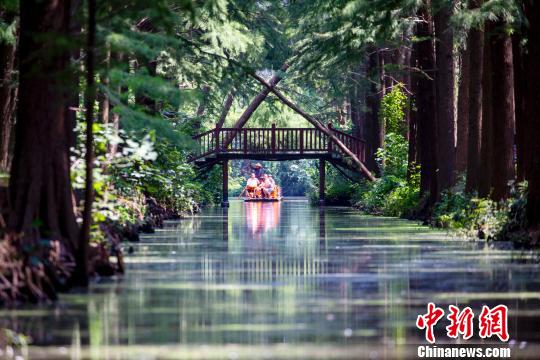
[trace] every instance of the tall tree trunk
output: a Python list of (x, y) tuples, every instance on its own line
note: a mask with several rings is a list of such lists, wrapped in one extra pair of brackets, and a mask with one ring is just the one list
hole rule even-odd
[(435, 35), (437, 39), (436, 44), (436, 63), (437, 71), (436, 75), (437, 133), (437, 153), (438, 175), (438, 193), (452, 186), (454, 182), (455, 160), (455, 129), (454, 106), (454, 68), (453, 45), (453, 32), (449, 23), (453, 10), (453, 1), (449, 2), (444, 2), (440, 1), (438, 10), (434, 14)]
[(90, 239), (90, 229), (92, 222), (92, 205), (94, 200), (93, 179), (94, 148), (93, 144), (94, 138), (93, 134), (94, 112), (93, 110), (96, 96), (95, 82), (94, 77), (95, 40), (96, 14), (96, 0), (87, 0), (88, 12), (87, 34), (86, 55), (86, 83), (85, 106), (86, 136), (85, 153), (85, 184), (84, 201), (83, 220), (76, 259), (76, 283), (82, 286), (88, 286), (88, 251)]
[(16, 138), (9, 193), (11, 210), (8, 223), (10, 229), (23, 235), (23, 242), (29, 246), (39, 246), (39, 239), (59, 239), (73, 254), (76, 249), (78, 230), (74, 215), (71, 195), (70, 166), (68, 143), (70, 138), (65, 109), (67, 87), (71, 85), (66, 82), (63, 75), (69, 64), (69, 50), (58, 37), (67, 37), (69, 22), (69, 1), (46, 2), (34, 0), (20, 1), (19, 90), (19, 104), (17, 112)]
[[(468, 140), (467, 163), (466, 192), (471, 193), (478, 191), (480, 160), (481, 139), (482, 117), (482, 80), (483, 72), (484, 36), (481, 29), (472, 28), (469, 34), (467, 45), (470, 49), (469, 100), (469, 115), (468, 119), (469, 123)], [(481, 4), (481, 0), (472, 1), (471, 7), (476, 8)]]
[(482, 122), (480, 168), (480, 172), (478, 180), (478, 193), (480, 197), (486, 197), (490, 194), (491, 188), (491, 178), (493, 158), (492, 157), (492, 111), (493, 107), (492, 96), (492, 57), (490, 34), (492, 30), (491, 25), (488, 21), (485, 25), (484, 36), (483, 72), (482, 81)]
[[(15, 61), (15, 57), (16, 43), (10, 44), (5, 42), (0, 42), (0, 170), (7, 171), (9, 164), (9, 155), (11, 135), (14, 119), (14, 112), (16, 101), (16, 88), (13, 83), (13, 76)], [(10, 23), (15, 20), (15, 13), (8, 13), (6, 14), (0, 14), (6, 23)]]
[[(99, 92), (99, 117), (102, 124), (108, 124), (110, 120), (110, 100), (108, 95), (106, 91), (103, 90)], [(105, 68), (103, 73), (101, 77), (101, 82), (104, 87), (109, 87), (109, 81), (108, 72), (110, 67), (111, 55), (111, 51), (109, 47), (105, 48), (104, 61)]]
[(460, 173), (464, 172), (467, 167), (468, 136), (469, 121), (470, 77), (471, 68), (470, 67), (470, 54), (473, 50), (468, 46), (464, 50), (463, 48), (461, 55), (461, 62), (460, 77), (458, 99), (457, 130), (456, 153), (456, 171)]
[(413, 81), (416, 82), (416, 88), (415, 99), (417, 111), (416, 115), (417, 121), (417, 135), (419, 151), (419, 158), (421, 165), (421, 192), (428, 195), (428, 205), (432, 205), (436, 201), (437, 191), (437, 160), (436, 156), (437, 130), (435, 86), (433, 79), (435, 66), (435, 57), (433, 41), (433, 23), (428, 10), (429, 4), (419, 10), (418, 17), (422, 20), (416, 23), (416, 37), (421, 40), (414, 43), (413, 48), (413, 52), (417, 62), (417, 67), (419, 71), (414, 74)]
[(492, 152), (494, 161), (491, 174), (493, 191), (492, 198), (497, 201), (508, 198), (510, 188), (508, 182), (515, 180), (514, 153), (514, 132), (515, 128), (514, 109), (514, 88), (512, 42), (510, 36), (505, 33), (507, 24), (500, 22), (495, 25), (496, 34), (491, 37), (492, 57), (492, 102), (493, 106), (492, 113), (493, 128), (492, 137)]
[[(418, 161), (418, 138), (417, 140), (418, 116), (417, 111), (412, 111), (411, 109), (416, 103), (414, 94), (418, 94), (418, 82), (416, 78), (413, 80), (409, 70), (408, 79), (409, 84), (407, 86), (414, 96), (409, 96), (408, 113), (408, 120), (407, 124), (408, 128), (407, 132), (408, 144), (408, 157), (407, 178), (410, 179), (414, 171)], [(415, 56), (417, 55), (414, 51), (409, 57), (409, 61), (406, 66), (413, 67), (419, 67)]]
[(525, 95), (525, 114), (530, 125), (529, 130), (530, 138), (536, 140), (530, 142), (530, 146), (527, 154), (530, 165), (527, 175), (529, 183), (526, 214), (528, 225), (531, 230), (539, 230), (540, 222), (540, 143), (540, 117), (537, 115), (540, 114), (540, 73), (537, 68), (540, 61), (540, 2), (532, 0), (527, 0), (525, 3), (525, 14), (529, 22), (527, 52), (524, 58), (527, 88)]
[(368, 68), (367, 75), (370, 79), (370, 87), (369, 92), (366, 97), (366, 104), (369, 110), (367, 120), (368, 124), (367, 147), (368, 148), (366, 164), (369, 170), (378, 172), (381, 170), (375, 160), (377, 150), (383, 146), (384, 142), (384, 128), (379, 115), (383, 88), (384, 84), (383, 78), (384, 78), (382, 66), (385, 64), (378, 49), (372, 48), (368, 60)]
[(517, 168), (517, 181), (521, 182), (527, 178), (526, 159), (528, 152), (529, 133), (528, 132), (529, 127), (528, 120), (525, 114), (525, 104), (524, 104), (526, 88), (526, 84), (523, 59), (523, 49), (520, 43), (521, 37), (520, 35), (514, 35), (512, 40), (513, 44), (514, 75), (515, 101), (516, 152)]

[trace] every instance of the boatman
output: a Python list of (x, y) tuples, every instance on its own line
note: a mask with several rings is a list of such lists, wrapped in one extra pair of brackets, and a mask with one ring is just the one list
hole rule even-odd
[(253, 170), (257, 179), (262, 182), (264, 173), (262, 165), (259, 163), (254, 164), (256, 165), (252, 165), (250, 162), (250, 166)]

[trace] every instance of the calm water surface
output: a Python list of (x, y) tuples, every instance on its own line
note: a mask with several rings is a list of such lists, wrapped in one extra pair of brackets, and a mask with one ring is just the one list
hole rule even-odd
[[(446, 309), (448, 305), (471, 306), (478, 316), (481, 305), (506, 304), (509, 308), (510, 345), (516, 350), (522, 348), (522, 357), (535, 357), (540, 343), (540, 269), (537, 252), (493, 249), (485, 243), (463, 241), (405, 220), (365, 216), (347, 208), (312, 208), (304, 201), (286, 201), (282, 203), (247, 203), (232, 201), (230, 209), (211, 208), (198, 215), (170, 223), (154, 234), (143, 236), (140, 243), (126, 244), (134, 252), (126, 257), (127, 273), (123, 278), (102, 280), (92, 285), (88, 294), (64, 294), (58, 304), (37, 308), (0, 311), (0, 325), (30, 335), (33, 341), (28, 354), (30, 358), (147, 359), (255, 359), (408, 358), (417, 352), (414, 344), (424, 343), (423, 333), (415, 328), (416, 315), (425, 313), (427, 302), (432, 301)], [(436, 326), (437, 343), (449, 342), (444, 328), (447, 324), (442, 321)], [(468, 342), (482, 343), (476, 336)]]

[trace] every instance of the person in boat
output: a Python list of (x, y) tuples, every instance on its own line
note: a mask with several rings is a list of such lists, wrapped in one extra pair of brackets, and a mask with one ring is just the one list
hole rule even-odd
[(278, 198), (278, 188), (271, 174), (270, 175), (269, 173), (268, 178), (272, 185), (273, 189), (271, 194), (270, 195), (271, 198)]
[(262, 182), (263, 180), (264, 171), (262, 166), (259, 162), (254, 165), (250, 163), (250, 166), (254, 173), (257, 179)]
[(258, 192), (260, 192), (259, 187), (259, 181), (257, 178), (255, 173), (251, 173), (251, 177), (247, 180), (246, 191), (249, 198), (253, 198), (257, 197)]
[(275, 183), (273, 179), (271, 178), (266, 174), (264, 174), (263, 177), (263, 181), (261, 185), (263, 192), (263, 196), (266, 198), (271, 198), (271, 196), (273, 192), (275, 187)]

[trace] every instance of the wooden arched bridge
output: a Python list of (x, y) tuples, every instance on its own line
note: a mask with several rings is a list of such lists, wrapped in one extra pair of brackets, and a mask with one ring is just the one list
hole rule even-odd
[[(220, 127), (218, 123), (215, 128), (192, 137), (197, 143), (196, 151), (192, 154), (191, 161), (201, 168), (205, 168), (217, 164), (221, 164), (223, 171), (223, 205), (227, 207), (228, 160), (243, 159), (275, 161), (306, 159), (319, 159), (320, 180), (319, 189), (320, 202), (324, 203), (325, 163), (329, 162), (341, 171), (347, 170), (359, 172), (354, 163), (349, 158), (352, 153), (360, 161), (364, 163), (366, 159), (366, 145), (363, 140), (336, 129), (330, 125), (323, 131), (316, 128), (277, 128), (274, 123), (271, 128), (231, 128)], [(349, 151), (344, 150), (344, 146)]]

